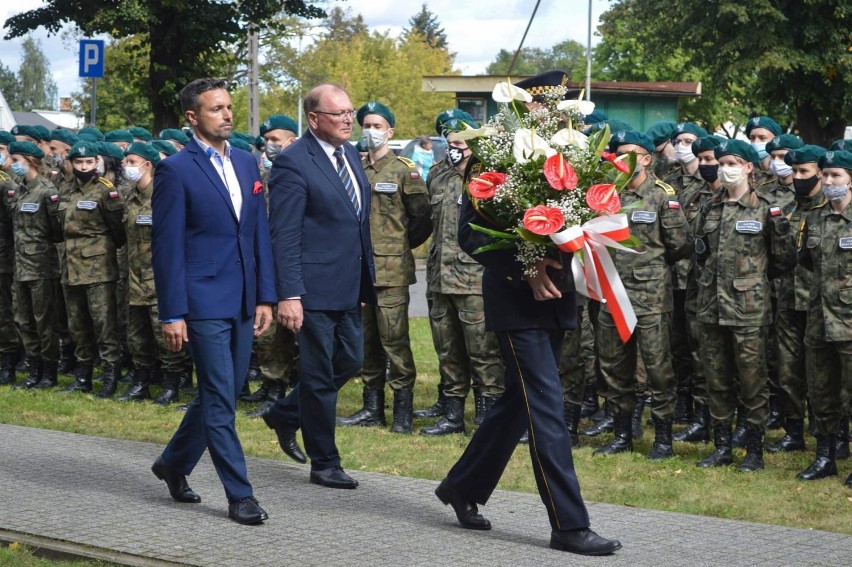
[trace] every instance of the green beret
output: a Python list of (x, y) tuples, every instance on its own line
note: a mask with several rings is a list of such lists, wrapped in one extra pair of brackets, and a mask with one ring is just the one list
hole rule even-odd
[(80, 140), (69, 150), (68, 159), (72, 160), (76, 158), (93, 158), (97, 157), (99, 149), (98, 147), (98, 143), (86, 140)]
[(607, 121), (609, 118), (606, 114), (596, 108), (594, 111), (587, 115), (583, 116), (583, 122), (586, 124), (590, 124)]
[(159, 140), (154, 140), (151, 144), (156, 151), (170, 156), (178, 153), (178, 149), (168, 140), (161, 139)]
[(850, 145), (850, 149), (852, 149), (852, 143), (848, 140), (844, 139), (840, 139), (833, 142), (828, 150), (832, 151), (841, 150), (846, 150), (845, 145)]
[(250, 146), (254, 144), (255, 138), (254, 136), (245, 132), (237, 131), (233, 131), (231, 137), (229, 141), (233, 142), (236, 138), (244, 142)]
[(784, 155), (784, 160), (787, 165), (792, 165), (810, 163), (818, 163), (820, 159), (826, 152), (825, 148), (814, 145), (803, 145), (795, 149), (791, 149)]
[(683, 122), (678, 124), (677, 124), (671, 134), (671, 139), (674, 140), (680, 135), (686, 133), (694, 135), (700, 138), (709, 136), (709, 133), (703, 128), (692, 122)]
[(173, 128), (169, 128), (161, 131), (158, 137), (161, 140), (168, 140), (176, 142), (183, 145), (187, 145), (190, 141), (189, 138), (182, 130)]
[(9, 154), (15, 154), (35, 157), (40, 159), (44, 157), (44, 152), (34, 143), (26, 141), (20, 142), (16, 141), (9, 144), (8, 149)]
[(49, 141), (51, 130), (46, 127), (42, 125), (34, 125), (33, 127), (39, 133), (40, 137), (39, 139), (43, 141)]
[(356, 118), (359, 125), (363, 126), (363, 123), (365, 116), (372, 114), (378, 115), (386, 119), (391, 128), (395, 127), (395, 118), (394, 114), (387, 106), (380, 102), (376, 101), (372, 101), (365, 104), (357, 111)]
[(783, 134), (773, 138), (766, 146), (765, 151), (769, 153), (773, 151), (782, 150), (784, 149), (791, 150), (803, 147), (804, 145), (803, 141), (797, 136), (793, 134)]
[(692, 153), (696, 155), (702, 152), (713, 151), (724, 140), (716, 136), (703, 136), (705, 137), (700, 137), (692, 143)]
[(34, 126), (28, 125), (17, 125), (12, 128), (11, 133), (15, 136), (27, 136), (35, 140), (39, 141), (43, 141), (42, 134)]
[(152, 144), (144, 142), (138, 142), (138, 141), (130, 144), (127, 148), (124, 153), (125, 156), (133, 154), (138, 156), (150, 162), (155, 166), (160, 160), (159, 152)]
[(72, 147), (78, 140), (77, 136), (70, 130), (62, 128), (59, 128), (51, 131), (48, 141), (58, 141), (66, 144)]
[(268, 132), (275, 130), (286, 130), (298, 135), (298, 125), (294, 119), (286, 115), (280, 114), (276, 114), (268, 117), (260, 126), (260, 135), (262, 136)]
[(7, 146), (13, 142), (16, 141), (14, 136), (9, 132), (4, 130), (0, 130), (0, 145), (5, 145)]
[(852, 152), (844, 150), (838, 150), (834, 151), (827, 151), (819, 160), (818, 164), (821, 169), (830, 168), (841, 168), (852, 171)]
[(632, 126), (621, 120), (609, 118), (605, 121), (592, 124), (585, 130), (582, 132), (587, 136), (604, 129), (608, 124), (610, 128), (610, 132), (625, 131), (633, 131)]
[(454, 118), (444, 123), (443, 126), (442, 134), (446, 136), (453, 132), (457, 132), (471, 128), (479, 128), (479, 124), (469, 118)]
[(134, 139), (140, 139), (149, 142), (153, 139), (151, 132), (145, 128), (137, 126), (135, 126), (128, 129), (132, 135)]
[(757, 116), (749, 119), (746, 128), (746, 136), (749, 136), (751, 131), (755, 128), (763, 128), (768, 130), (776, 136), (782, 135), (782, 130), (779, 124), (772, 119), (766, 116)]
[(103, 141), (104, 137), (103, 133), (98, 129), (94, 127), (85, 127), (78, 130), (77, 134), (78, 138), (82, 140)]
[(364, 153), (368, 152), (368, 148), (363, 144), (361, 140), (359, 140), (355, 145), (355, 149), (360, 153)]
[(458, 109), (448, 109), (438, 115), (435, 124), (436, 133), (439, 135), (443, 135), (444, 131), (443, 125), (450, 120), (457, 119), (468, 120), (473, 121), (473, 118), (465, 111)]
[(128, 144), (134, 142), (134, 136), (129, 130), (125, 129), (119, 130), (113, 130), (106, 133), (104, 139), (105, 142), (114, 143), (123, 142)]
[(124, 156), (124, 152), (120, 147), (115, 144), (108, 142), (100, 142), (98, 145), (98, 155), (115, 158), (115, 159), (122, 160)]
[(653, 123), (646, 131), (646, 134), (653, 139), (655, 146), (667, 142), (671, 139), (672, 133), (677, 125), (676, 122), (668, 120), (662, 120)]
[(232, 136), (232, 137), (229, 141), (230, 145), (235, 148), (249, 152), (252, 152), (252, 148), (250, 144), (243, 138), (237, 137)]
[(760, 160), (757, 153), (750, 144), (741, 140), (733, 139), (727, 139), (721, 141), (719, 145), (715, 148), (714, 153), (716, 159), (726, 155), (735, 155), (757, 166)]
[(623, 145), (637, 145), (652, 153), (655, 151), (655, 145), (651, 137), (643, 132), (628, 129), (616, 131), (611, 137), (608, 144), (610, 152), (616, 152), (617, 148)]
[(255, 148), (259, 151), (262, 151), (265, 145), (265, 139), (261, 136), (257, 136), (253, 144)]

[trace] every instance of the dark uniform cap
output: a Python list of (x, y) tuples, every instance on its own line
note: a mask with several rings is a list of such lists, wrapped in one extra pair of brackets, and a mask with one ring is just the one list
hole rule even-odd
[(820, 159), (826, 152), (825, 148), (814, 145), (803, 145), (797, 148), (792, 149), (785, 154), (784, 160), (787, 165), (803, 164), (808, 163), (818, 163)]
[(99, 151), (98, 142), (95, 142), (87, 140), (80, 140), (69, 150), (68, 159), (72, 160), (76, 158), (93, 158), (97, 157)]
[(680, 135), (686, 133), (697, 136), (699, 138), (706, 137), (710, 134), (703, 128), (692, 122), (683, 122), (678, 124), (677, 124), (671, 134), (671, 139), (674, 140)]
[(583, 134), (588, 136), (605, 128), (608, 123), (611, 132), (624, 131), (633, 131), (632, 125), (620, 120), (610, 118), (603, 122), (591, 124), (590, 127), (583, 131)]
[(17, 125), (12, 128), (11, 133), (15, 136), (27, 136), (38, 141), (43, 141), (44, 139), (38, 129), (33, 126), (29, 125)]
[(270, 116), (260, 125), (260, 135), (262, 136), (267, 132), (280, 129), (281, 130), (286, 130), (298, 135), (298, 126), (295, 120), (287, 115), (279, 114)]
[(78, 140), (77, 136), (70, 130), (62, 128), (60, 128), (52, 131), (49, 138), (49, 141), (58, 141), (66, 144), (72, 147)]
[(78, 130), (77, 135), (79, 140), (104, 141), (104, 136), (102, 132), (98, 129), (93, 127), (85, 127)]
[(156, 151), (166, 154), (168, 156), (178, 153), (178, 149), (170, 142), (167, 140), (162, 139), (158, 140), (154, 140), (151, 144)]
[(156, 165), (161, 160), (157, 149), (152, 144), (144, 142), (138, 142), (138, 141), (130, 144), (127, 148), (124, 153), (125, 156), (132, 154), (136, 155), (152, 163), (152, 165)]
[(231, 136), (233, 137), (229, 140), (230, 145), (235, 148), (249, 152), (252, 152), (252, 146), (244, 139), (239, 137), (235, 137)]
[(161, 131), (158, 137), (161, 140), (171, 140), (183, 145), (187, 145), (190, 141), (188, 136), (180, 129), (169, 128)]
[(590, 124), (607, 121), (609, 118), (606, 114), (596, 108), (594, 111), (589, 114), (584, 116), (583, 122), (586, 124)]
[(124, 154), (123, 150), (115, 144), (108, 142), (99, 142), (98, 145), (98, 155), (112, 157), (119, 160), (123, 160)]
[(715, 150), (715, 148), (724, 140), (716, 136), (705, 136), (699, 138), (692, 143), (692, 153), (696, 155), (702, 152)]
[(750, 144), (741, 140), (733, 139), (728, 139), (721, 141), (714, 151), (714, 154), (717, 159), (725, 155), (735, 155), (757, 166), (760, 160), (758, 154)]
[(389, 107), (378, 101), (372, 101), (365, 104), (357, 111), (356, 118), (359, 125), (363, 126), (363, 121), (365, 116), (372, 114), (378, 115), (386, 119), (391, 128), (395, 127), (395, 118), (394, 114)]
[(7, 146), (13, 142), (16, 141), (14, 136), (9, 132), (4, 130), (0, 130), (0, 145), (5, 145)]
[(852, 141), (844, 139), (840, 139), (833, 142), (829, 148), (830, 151), (846, 150), (846, 145), (849, 145), (852, 150)]
[(368, 148), (363, 144), (361, 140), (360, 140), (356, 143), (355, 148), (359, 153), (363, 153), (368, 152)]
[(804, 145), (803, 141), (797, 136), (793, 134), (783, 134), (773, 138), (766, 146), (765, 151), (769, 153), (775, 151), (784, 149), (791, 150), (803, 147)]
[(514, 84), (514, 86), (524, 89), (533, 97), (543, 95), (556, 87), (565, 85), (568, 80), (568, 76), (564, 71), (556, 70), (551, 70), (520, 81)]
[(646, 134), (641, 131), (629, 130), (620, 130), (614, 133), (610, 139), (608, 146), (610, 152), (616, 152), (617, 148), (623, 145), (637, 145), (645, 149), (650, 153), (654, 153), (655, 145), (652, 139)]
[(134, 138), (141, 139), (149, 143), (153, 138), (151, 132), (145, 128), (137, 126), (128, 129)]
[(51, 130), (46, 127), (42, 125), (34, 125), (33, 128), (38, 132), (40, 136), (38, 139), (42, 141), (50, 141), (50, 136)]
[(822, 169), (835, 167), (836, 168), (841, 168), (852, 171), (852, 152), (845, 150), (830, 151), (825, 152), (820, 158), (818, 162), (819, 167)]
[(763, 128), (768, 130), (776, 136), (782, 135), (782, 130), (779, 124), (769, 117), (765, 116), (757, 116), (749, 119), (746, 128), (746, 136), (749, 136), (751, 131), (755, 128)]
[(480, 125), (470, 118), (455, 118), (444, 123), (442, 133), (445, 136), (453, 132), (457, 132), (471, 128), (478, 129)]
[(668, 120), (656, 121), (646, 130), (646, 134), (653, 139), (655, 146), (661, 144), (670, 140), (673, 132), (677, 125), (676, 122)]
[(34, 143), (26, 141), (21, 142), (15, 141), (8, 145), (8, 153), (35, 157), (40, 159), (44, 157), (44, 152)]
[(262, 151), (265, 145), (265, 139), (261, 136), (257, 136), (259, 137), (256, 137), (253, 145), (258, 151)]
[(444, 130), (443, 125), (447, 122), (454, 119), (465, 119), (473, 121), (473, 118), (465, 111), (458, 109), (448, 109), (438, 115), (435, 124), (436, 133), (439, 135), (443, 135)]
[(127, 129), (122, 129), (118, 130), (113, 130), (106, 133), (104, 139), (105, 142), (115, 143), (120, 142), (131, 143), (134, 141), (134, 137), (132, 133)]
[(229, 141), (233, 142), (236, 139), (240, 140), (250, 146), (254, 144), (255, 140), (255, 136), (252, 135), (245, 132), (237, 131), (233, 131), (231, 137)]

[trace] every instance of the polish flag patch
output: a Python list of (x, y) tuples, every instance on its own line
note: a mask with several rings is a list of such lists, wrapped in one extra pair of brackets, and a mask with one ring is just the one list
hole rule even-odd
[(411, 172), (410, 173), (410, 177), (413, 181), (414, 180), (420, 179), (420, 176), (418, 172), (417, 171), (413, 171)]
[(781, 208), (777, 206), (771, 206), (769, 210), (770, 216), (774, 217), (783, 215)]
[(681, 209), (681, 206), (679, 202), (675, 200), (672, 200), (668, 201), (668, 208), (671, 209)]
[(59, 195), (57, 194), (53, 194), (55, 195), (51, 195), (50, 198), (51, 202), (57, 202), (59, 199)]
[(114, 199), (119, 197), (119, 192), (115, 190), (113, 190), (109, 192), (109, 197)]

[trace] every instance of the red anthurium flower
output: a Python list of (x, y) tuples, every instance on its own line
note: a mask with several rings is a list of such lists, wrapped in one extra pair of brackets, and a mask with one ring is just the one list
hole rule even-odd
[(543, 168), (544, 175), (551, 187), (557, 190), (570, 190), (575, 188), (578, 182), (578, 178), (575, 171), (571, 165), (567, 163), (561, 153), (556, 153), (545, 161)]
[(630, 173), (630, 167), (614, 153), (602, 152), (601, 157), (612, 164), (619, 172), (624, 173)]
[(505, 183), (507, 175), (503, 173), (495, 172), (485, 172), (479, 176), (471, 179), (468, 185), (469, 190), (472, 196), (478, 199), (491, 199), (495, 194), (498, 186)]
[(597, 184), (590, 186), (586, 194), (586, 202), (591, 209), (600, 213), (614, 214), (621, 209), (621, 205), (620, 198), (617, 192), (614, 184)]
[(558, 208), (539, 205), (531, 208), (526, 211), (523, 218), (524, 227), (531, 232), (536, 234), (545, 236), (553, 233), (563, 228), (565, 221), (563, 213)]

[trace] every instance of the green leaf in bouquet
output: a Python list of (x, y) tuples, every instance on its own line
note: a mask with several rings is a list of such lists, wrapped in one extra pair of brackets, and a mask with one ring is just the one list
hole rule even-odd
[(643, 247), (642, 243), (636, 236), (631, 234), (629, 238), (619, 242), (619, 244), (632, 249)]
[(491, 251), (503, 249), (508, 249), (515, 248), (515, 244), (513, 240), (502, 239), (483, 246), (479, 247), (473, 251), (474, 256), (475, 255)]
[(472, 223), (469, 224), (472, 229), (485, 234), (493, 238), (498, 239), (518, 240), (519, 236), (515, 233), (512, 232), (495, 230)]
[(592, 134), (589, 139), (589, 149), (593, 149), (597, 156), (599, 155), (605, 150), (608, 145), (611, 134), (609, 124), (605, 124), (604, 128)]
[(636, 167), (637, 157), (636, 152), (630, 152), (622, 161), (628, 165), (631, 170), (627, 173), (621, 173), (620, 171), (613, 182), (616, 186), (617, 190), (621, 190), (630, 180)]
[(618, 212), (621, 213), (626, 213), (626, 212), (631, 210), (640, 208), (642, 206), (643, 202), (641, 199), (640, 201), (636, 201), (622, 207)]
[(531, 242), (535, 244), (548, 245), (553, 244), (549, 237), (536, 234), (522, 227), (518, 227), (514, 230), (525, 240)]

